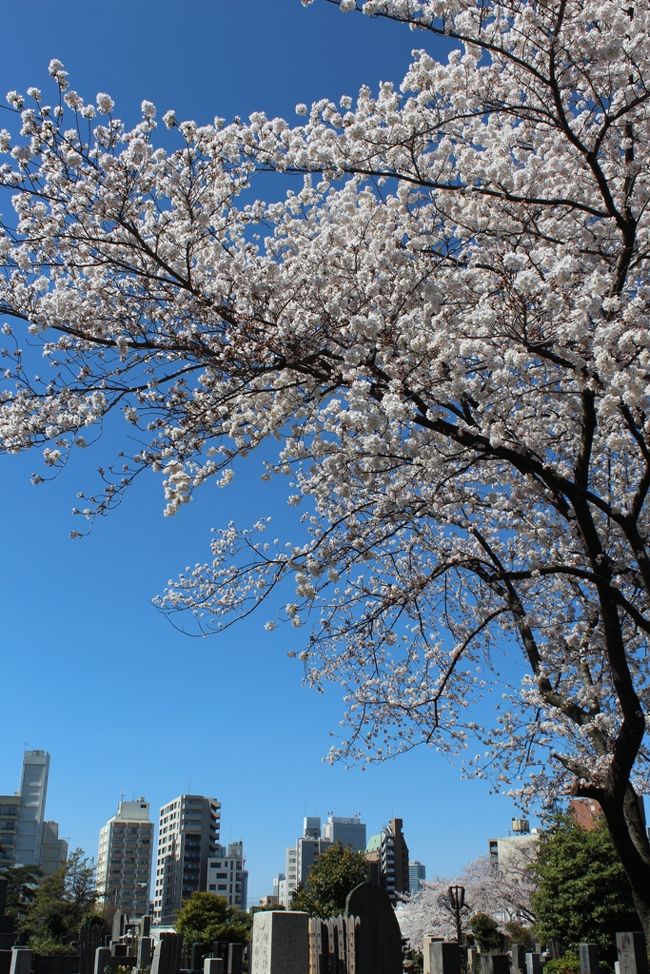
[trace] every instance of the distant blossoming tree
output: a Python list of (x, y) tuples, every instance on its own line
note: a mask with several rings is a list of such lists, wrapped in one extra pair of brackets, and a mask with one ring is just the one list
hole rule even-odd
[[(274, 436), (284, 442), (268, 472), (290, 475), (290, 503), (303, 504), (303, 538), (286, 546), (264, 533), (266, 520), (245, 531), (232, 525), (213, 536), (211, 558), (171, 583), (162, 605), (196, 612), (205, 628), (220, 628), (254, 608), (287, 577), (296, 584), (285, 614), (295, 626), (310, 625), (302, 656), (309, 684), (337, 681), (345, 688), (349, 736), (333, 753), (383, 758), (425, 742), (449, 750), (469, 746), (468, 771), (498, 762), (503, 783), (523, 779), (523, 796), (568, 791), (599, 800), (650, 936), (650, 848), (636, 799), (648, 769), (644, 738), (649, 705), (648, 412), (650, 6), (646, 0), (511, 0), (340, 0), (340, 8), (405, 22), (422, 38), (444, 36), (454, 46), (445, 64), (417, 50), (402, 85), (300, 107), (301, 125), (255, 113), (248, 121), (198, 126), (167, 111), (162, 121), (179, 136), (174, 151), (156, 146), (156, 108), (144, 101), (141, 122), (127, 132), (103, 92), (90, 104), (70, 88), (62, 63), (53, 60), (54, 104), (37, 89), (7, 95), (22, 128), (0, 133), (0, 183), (12, 191), (14, 216), (5, 216), (0, 240), (0, 307), (6, 318), (0, 438), (7, 452), (42, 446), (45, 471), (56, 468), (112, 414), (122, 414), (138, 451), (103, 468), (104, 488), (81, 510), (90, 517), (111, 507), (142, 469), (161, 471), (170, 515), (206, 480), (229, 481), (233, 461)], [(259, 169), (298, 174), (297, 190), (278, 200), (255, 199), (254, 176)], [(505, 658), (517, 650), (522, 666), (519, 686), (499, 675)], [(494, 721), (472, 714), (472, 705), (483, 695), (500, 699)]]
[(396, 912), (403, 936), (408, 939), (414, 949), (421, 949), (423, 937), (427, 934), (449, 940), (456, 940), (456, 912), (452, 909), (448, 892), (451, 885), (461, 884), (465, 890), (465, 906), (462, 916), (462, 925), (465, 930), (475, 914), (486, 914), (503, 923), (513, 920), (530, 922), (535, 919), (530, 902), (536, 886), (533, 872), (525, 869), (515, 873), (504, 875), (489, 857), (482, 857), (468, 864), (459, 877), (452, 879), (439, 878), (433, 881), (423, 881), (421, 890), (405, 900), (398, 907)]

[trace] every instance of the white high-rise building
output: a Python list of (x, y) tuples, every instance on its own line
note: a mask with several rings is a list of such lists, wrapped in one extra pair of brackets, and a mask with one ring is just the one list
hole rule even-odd
[(161, 807), (156, 869), (154, 903), (154, 922), (163, 925), (173, 924), (177, 912), (183, 901), (197, 891), (206, 891), (208, 858), (216, 856), (220, 833), (220, 803), (217, 799), (194, 795), (182, 795)]
[(7, 867), (20, 866), (38, 866), (46, 876), (53, 873), (67, 860), (68, 844), (58, 836), (58, 823), (44, 820), (50, 760), (50, 755), (42, 750), (29, 750), (24, 752), (20, 789), (16, 794), (0, 796), (0, 864)]
[(216, 851), (215, 856), (208, 859), (207, 874), (207, 891), (225, 898), (231, 906), (235, 906), (245, 911), (247, 906), (247, 895), (248, 873), (244, 867), (245, 861), (242, 841), (229, 843), (228, 846), (218, 845)]
[(15, 849), (15, 857), (16, 865), (40, 865), (50, 757), (47, 752), (40, 750), (25, 751), (23, 762), (20, 790), (21, 802), (18, 816)]
[(96, 879), (99, 901), (102, 905), (111, 905), (131, 916), (142, 916), (148, 912), (153, 842), (153, 825), (149, 817), (149, 803), (141, 798), (136, 801), (120, 801), (116, 815), (109, 819), (100, 831), (96, 873)]

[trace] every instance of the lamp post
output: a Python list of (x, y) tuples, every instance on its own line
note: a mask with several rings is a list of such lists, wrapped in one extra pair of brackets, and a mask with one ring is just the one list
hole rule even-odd
[(461, 925), (461, 914), (465, 901), (465, 888), (461, 885), (455, 885), (449, 887), (448, 891), (450, 904), (455, 913), (456, 925), (457, 942), (460, 947), (462, 934)]

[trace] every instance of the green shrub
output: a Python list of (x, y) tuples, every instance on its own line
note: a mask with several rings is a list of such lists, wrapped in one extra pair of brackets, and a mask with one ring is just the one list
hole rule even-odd
[(550, 960), (544, 965), (544, 974), (579, 974), (580, 970), (580, 963), (578, 958), (573, 952), (566, 951), (560, 959)]
[(45, 936), (35, 936), (29, 939), (27, 946), (33, 953), (44, 956), (53, 955), (63, 955), (72, 956), (77, 954), (77, 949), (75, 945), (69, 943), (64, 944), (51, 937)]

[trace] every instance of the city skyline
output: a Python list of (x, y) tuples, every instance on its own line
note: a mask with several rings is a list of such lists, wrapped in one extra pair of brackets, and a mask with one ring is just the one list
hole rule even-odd
[[(220, 492), (209, 486), (173, 518), (164, 519), (161, 481), (147, 476), (107, 519), (98, 519), (88, 537), (74, 544), (67, 535), (80, 524), (70, 514), (78, 490), (94, 486), (103, 451), (91, 443), (54, 481), (35, 488), (29, 482), (37, 460), (29, 455), (0, 458), (0, 527), (6, 551), (1, 590), (6, 653), (5, 745), (0, 756), (0, 791), (16, 780), (25, 741), (52, 753), (47, 814), (61, 823), (62, 836), (95, 858), (97, 834), (121, 795), (144, 796), (154, 810), (179, 793), (216, 794), (224, 808), (223, 842), (243, 838), (250, 873), (249, 900), (268, 894), (301, 818), (324, 809), (345, 815), (359, 812), (373, 830), (395, 817), (402, 817), (412, 854), (427, 865), (427, 875), (452, 874), (487, 849), (489, 835), (502, 833), (517, 810), (511, 799), (490, 795), (488, 782), (465, 782), (446, 757), (424, 747), (388, 764), (352, 769), (321, 763), (341, 719), (340, 690), (319, 695), (300, 687), (301, 665), (286, 657), (287, 650), (301, 649), (301, 633), (281, 628), (265, 634), (263, 611), (211, 641), (186, 637), (151, 607), (151, 598), (185, 565), (206, 558), (209, 527), (234, 519), (246, 525), (268, 514), (279, 534), (291, 533), (282, 486), (262, 481), (264, 455), (237, 469), (236, 485)], [(398, 81), (406, 68), (411, 47), (425, 40), (390, 25), (343, 16), (323, 3), (303, 10), (299, 0), (279, 0), (275, 3), (220, 4), (208, 12), (195, 2), (179, 10), (172, 3), (129, 5), (120, 0), (103, 20), (65, 0), (52, 18), (45, 0), (36, 0), (30, 25), (15, 7), (6, 11), (5, 30), (16, 42), (6, 50), (0, 75), (5, 91), (36, 85), (48, 90), (47, 64), (53, 56), (65, 62), (72, 86), (90, 99), (104, 90), (116, 98), (116, 113), (131, 122), (138, 117), (143, 97), (156, 101), (160, 114), (172, 106), (180, 117), (244, 116), (258, 108), (294, 119), (294, 104), (326, 96), (335, 98), (387, 77)], [(523, 673), (513, 665), (510, 677), (516, 682)], [(337, 71), (332, 70), (332, 50), (337, 52)], [(267, 607), (272, 617), (283, 602)]]
[[(109, 826), (115, 821), (130, 825), (140, 821), (137, 809), (146, 809), (142, 814), (142, 822), (147, 821), (152, 831), (151, 849), (153, 853), (149, 890), (151, 903), (155, 898), (156, 867), (157, 863), (156, 850), (160, 848), (160, 816), (186, 794), (164, 801), (158, 810), (143, 793), (137, 797), (134, 791), (129, 800), (123, 792), (113, 806), (113, 813), (97, 824), (95, 832), (95, 844), (85, 845), (66, 834), (71, 853), (77, 846), (98, 866), (101, 862), (101, 843), (105, 842)], [(259, 899), (272, 893), (273, 875), (263, 875), (260, 868), (251, 860), (247, 850), (250, 844), (254, 849), (256, 845), (253, 835), (248, 841), (246, 835), (236, 829), (226, 816), (228, 834), (226, 838), (221, 834), (216, 837), (222, 840), (221, 847), (243, 842), (246, 866), (250, 875), (254, 876), (254, 892), (249, 890), (247, 906), (256, 905)], [(365, 817), (363, 813), (339, 808), (338, 812), (327, 811), (327, 819), (322, 824), (323, 836), (329, 836), (332, 819), (342, 821), (360, 820), (367, 829), (367, 840), (374, 839), (373, 832), (384, 828), (392, 816), (387, 815), (382, 818), (380, 809), (375, 811), (372, 818)], [(475, 837), (484, 840), (476, 855), (463, 860), (459, 859), (457, 868), (436, 871), (428, 863), (424, 863), (428, 877), (459, 871), (472, 859), (488, 854), (488, 842), (490, 835), (481, 833)], [(276, 858), (278, 865), (274, 875), (283, 871), (287, 847), (271, 851), (271, 861)], [(304, 824), (322, 819), (312, 813), (317, 810), (312, 808), (311, 813), (296, 819), (293, 842), (300, 829), (300, 821)], [(496, 831), (500, 831), (505, 835), (510, 833), (510, 824), (506, 820), (495, 826)], [(410, 848), (410, 861), (422, 864), (422, 855)], [(205, 800), (215, 801), (219, 809), (218, 816), (222, 819), (223, 803), (218, 798)], [(292, 824), (288, 821), (284, 830), (287, 835), (291, 834)], [(50, 788), (56, 779), (56, 763), (54, 759), (55, 771), (49, 782)], [(409, 824), (407, 820), (404, 826), (406, 837), (409, 842)], [(85, 826), (88, 835), (92, 831), (93, 825), (89, 823)], [(48, 759), (48, 766), (52, 759), (51, 753), (43, 750)], [(59, 827), (65, 831), (67, 825), (63, 821)], [(151, 809), (152, 820), (148, 822), (148, 816)], [(417, 827), (412, 831), (419, 835), (420, 831)], [(0, 760), (0, 773), (3, 766)]]

